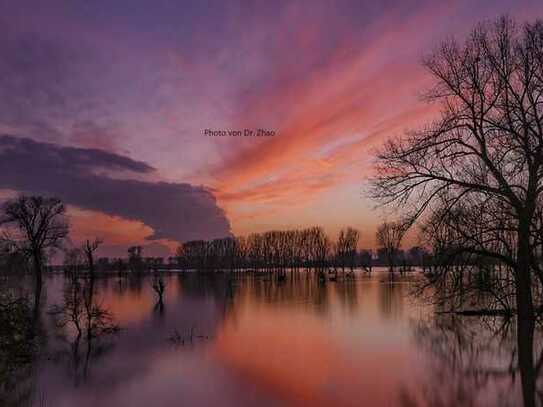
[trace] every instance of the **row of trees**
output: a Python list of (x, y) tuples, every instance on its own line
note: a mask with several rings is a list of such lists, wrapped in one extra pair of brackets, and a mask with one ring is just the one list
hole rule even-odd
[[(367, 250), (358, 251), (359, 231), (349, 227), (340, 230), (337, 240), (332, 242), (321, 227), (313, 227), (300, 230), (274, 231), (252, 234), (246, 237), (231, 237), (209, 241), (190, 241), (179, 246), (175, 257), (171, 259), (176, 265), (186, 269), (207, 270), (232, 270), (251, 269), (284, 273), (286, 269), (313, 268), (320, 270), (327, 268), (343, 271), (361, 267), (371, 270), (372, 265), (388, 265), (392, 271), (396, 263), (420, 265), (422, 261), (429, 261), (429, 256), (422, 248), (414, 247), (406, 254), (399, 248), (405, 231), (398, 223), (384, 222), (377, 231), (377, 240), (380, 246), (377, 252), (379, 257), (375, 260), (372, 252)], [(1, 239), (4, 263), (16, 268), (31, 268), (36, 280), (36, 294), (41, 291), (43, 272), (52, 251), (62, 249), (64, 253), (64, 270), (71, 273), (86, 272), (93, 278), (97, 270), (105, 267), (112, 270), (140, 272), (159, 267), (162, 263), (160, 258), (144, 258), (142, 246), (133, 246), (128, 249), (128, 259), (124, 261), (120, 259), (112, 263), (96, 258), (96, 252), (103, 242), (99, 239), (88, 240), (78, 247), (62, 248), (69, 231), (63, 203), (59, 199), (22, 196), (5, 204), (1, 222), (4, 227), (4, 233)]]
[(401, 225), (393, 222), (384, 222), (379, 228), (376, 234), (378, 248), (376, 252), (366, 249), (358, 250), (360, 231), (350, 227), (341, 229), (336, 241), (331, 240), (319, 226), (300, 230), (274, 231), (254, 234), (244, 237), (232, 237), (208, 241), (200, 240), (187, 242), (178, 247), (175, 257), (170, 258), (170, 263), (183, 269), (192, 269), (202, 271), (224, 270), (235, 271), (249, 269), (257, 271), (274, 271), (281, 274), (288, 270), (311, 269), (322, 270), (329, 267), (334, 271), (352, 271), (356, 268), (362, 268), (370, 272), (374, 266), (387, 266), (391, 273), (398, 269), (402, 271), (415, 266), (431, 267), (438, 263), (427, 249), (416, 245), (405, 251), (401, 249), (401, 243), (405, 230), (398, 231)]
[(252, 234), (246, 237), (233, 237), (208, 241), (190, 241), (179, 246), (176, 255), (177, 263), (183, 267), (200, 270), (228, 269), (232, 271), (250, 268), (255, 270), (284, 272), (288, 269), (310, 268), (323, 269), (330, 266), (338, 267), (343, 269), (355, 267), (358, 255), (357, 247), (360, 235), (358, 231), (352, 228), (341, 229), (337, 242), (332, 242), (321, 227), (312, 227), (301, 230), (273, 231)]

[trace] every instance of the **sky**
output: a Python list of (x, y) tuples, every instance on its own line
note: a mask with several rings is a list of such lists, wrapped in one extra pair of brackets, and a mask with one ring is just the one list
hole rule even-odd
[[(208, 239), (266, 231), (320, 225), (334, 238), (342, 226), (354, 226), (362, 232), (361, 247), (374, 247), (375, 228), (384, 218), (396, 215), (378, 208), (367, 196), (367, 179), (371, 177), (373, 156), (382, 141), (423, 125), (439, 115), (439, 106), (423, 104), (420, 95), (433, 81), (420, 64), (421, 58), (449, 37), (463, 38), (477, 22), (509, 14), (521, 23), (543, 16), (543, 4), (540, 0), (416, 1), (186, 1), (100, 0), (0, 1), (0, 199), (7, 199), (21, 193), (57, 196), (67, 203), (73, 244), (98, 236), (104, 240), (102, 255), (123, 255), (128, 245), (143, 244), (148, 255), (167, 255), (181, 242), (194, 239)], [(208, 136), (205, 131), (246, 130), (273, 132), (274, 136)]]

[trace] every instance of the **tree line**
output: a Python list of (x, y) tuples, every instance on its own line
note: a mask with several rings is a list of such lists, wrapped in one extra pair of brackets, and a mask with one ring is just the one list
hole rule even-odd
[(231, 237), (206, 241), (189, 241), (179, 246), (176, 252), (176, 260), (181, 266), (198, 270), (210, 270), (225, 269), (233, 271), (245, 269), (252, 269), (258, 271), (275, 271), (281, 274), (287, 269), (294, 270), (302, 268), (314, 268), (318, 270), (334, 265), (343, 269), (355, 267), (358, 254), (357, 247), (360, 235), (358, 231), (352, 228), (341, 229), (337, 242), (333, 242), (325, 233), (322, 227), (311, 227), (300, 230), (272, 231), (251, 234), (246, 237)]
[(282, 276), (287, 270), (295, 271), (303, 269), (311, 269), (318, 272), (327, 269), (336, 272), (351, 273), (358, 267), (370, 272), (375, 266), (387, 266), (390, 272), (411, 270), (416, 266), (432, 267), (436, 262), (430, 252), (421, 246), (414, 246), (406, 251), (401, 249), (403, 234), (393, 240), (383, 238), (383, 230), (388, 230), (394, 227), (393, 222), (384, 222), (375, 234), (378, 247), (375, 252), (369, 249), (358, 249), (360, 234), (358, 230), (351, 227), (341, 229), (336, 240), (331, 240), (321, 227), (313, 227), (297, 230), (275, 231), (211, 240), (196, 240), (183, 243), (176, 251), (176, 256), (169, 259), (171, 263), (180, 268), (201, 271), (214, 271), (218, 270), (231, 271), (253, 270), (259, 272), (275, 272)]
[[(321, 227), (311, 227), (299, 230), (273, 231), (207, 241), (201, 240), (185, 242), (179, 246), (174, 257), (170, 258), (170, 264), (185, 270), (208, 271), (235, 271), (248, 270), (272, 272), (280, 278), (284, 278), (287, 270), (296, 271), (301, 269), (317, 271), (321, 276), (327, 268), (337, 278), (339, 270), (351, 276), (355, 268), (361, 267), (368, 271), (375, 265), (388, 265), (392, 272), (396, 263), (405, 267), (406, 263), (418, 264), (429, 259), (428, 253), (423, 248), (412, 248), (407, 255), (400, 249), (402, 233), (390, 240), (394, 224), (385, 222), (377, 232), (377, 240), (380, 246), (378, 260), (370, 250), (358, 250), (360, 231), (351, 227), (341, 229), (336, 240), (332, 240)], [(0, 242), (3, 269), (30, 270), (35, 279), (34, 308), (38, 310), (43, 282), (43, 274), (53, 253), (62, 251), (64, 255), (64, 271), (71, 273), (87, 273), (92, 287), (96, 272), (107, 267), (107, 271), (132, 272), (142, 272), (159, 269), (162, 264), (160, 258), (144, 258), (142, 246), (133, 246), (128, 249), (128, 259), (117, 259), (113, 263), (97, 257), (96, 253), (103, 241), (99, 239), (87, 240), (75, 247), (66, 244), (69, 232), (65, 206), (60, 199), (22, 195), (5, 203), (0, 217), (3, 233)]]

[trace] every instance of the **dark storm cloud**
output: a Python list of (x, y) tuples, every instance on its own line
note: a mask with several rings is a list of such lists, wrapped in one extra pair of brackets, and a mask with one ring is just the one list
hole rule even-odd
[(222, 209), (218, 207), (213, 194), (204, 187), (181, 183), (151, 182), (135, 180), (117, 179), (97, 174), (100, 170), (132, 172), (136, 174), (145, 174), (155, 171), (149, 164), (123, 156), (96, 149), (75, 148), (40, 142), (31, 139), (2, 135), (0, 139), (0, 188), (59, 197), (67, 203), (71, 205), (133, 220), (139, 220), (153, 228), (154, 234), (149, 239), (158, 239), (165, 238), (180, 241), (195, 239), (208, 239), (230, 235), (230, 225)]

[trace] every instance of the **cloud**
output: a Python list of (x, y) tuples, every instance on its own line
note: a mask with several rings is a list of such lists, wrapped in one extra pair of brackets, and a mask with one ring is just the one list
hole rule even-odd
[[(123, 190), (137, 188), (119, 178), (148, 181), (137, 190), (191, 196), (177, 184), (157, 185), (156, 177), (174, 182), (181, 178), (193, 185), (208, 184), (227, 214), (236, 232), (241, 234), (298, 221), (291, 213), (303, 205), (316, 216), (303, 218), (307, 225), (333, 218), (335, 212), (322, 203), (326, 195), (344, 191), (345, 211), (354, 220), (368, 214), (370, 205), (360, 202), (359, 185), (370, 170), (370, 150), (382, 140), (429, 121), (436, 111), (417, 103), (417, 93), (429, 80), (418, 64), (419, 58), (448, 35), (464, 36), (478, 20), (509, 11), (521, 21), (541, 14), (541, 0), (513, 1), (442, 1), (418, 0), (367, 2), (347, 0), (339, 7), (333, 2), (314, 1), (310, 7), (296, 2), (260, 3), (255, 7), (207, 6), (201, 2), (180, 2), (158, 1), (151, 9), (142, 2), (119, 1), (105, 8), (102, 2), (89, 2), (83, 7), (66, 7), (63, 1), (40, 2), (24, 1), (0, 3), (0, 133), (22, 135), (45, 142), (116, 152), (118, 158), (129, 155), (151, 164), (157, 171), (126, 168), (121, 165), (89, 167), (77, 153), (62, 169), (48, 168), (49, 173), (77, 183), (73, 199), (80, 203), (81, 179), (91, 188)], [(276, 138), (216, 139), (201, 136), (203, 128), (247, 128), (276, 129)], [(142, 211), (122, 202), (123, 210), (112, 208), (111, 198), (104, 203), (93, 197), (92, 207), (141, 219)], [(48, 157), (34, 156), (39, 167), (57, 164)], [(155, 234), (163, 236), (169, 225), (154, 225)], [(75, 176), (70, 173), (73, 164), (78, 166)]]
[(118, 134), (116, 125), (112, 123), (105, 124), (97, 123), (91, 120), (76, 120), (72, 125), (72, 129), (70, 141), (81, 147), (102, 149), (112, 151), (118, 151), (118, 145), (117, 140)]
[(2, 95), (0, 99), (0, 124), (5, 129), (13, 128), (24, 129), (28, 134), (37, 135), (42, 139), (59, 140), (62, 136), (60, 119), (74, 115), (81, 107), (82, 94), (79, 90), (83, 82), (78, 72), (81, 72), (75, 61), (79, 61), (80, 57), (72, 48), (61, 45), (47, 36), (32, 32), (23, 31), (12, 22), (0, 18), (0, 91)]
[(68, 147), (3, 134), (0, 138), (0, 188), (47, 195), (58, 197), (70, 205), (132, 220), (137, 220), (152, 228), (154, 233), (147, 240), (169, 239), (180, 242), (195, 239), (210, 239), (230, 235), (230, 223), (210, 190), (202, 186), (194, 186), (187, 183), (155, 182), (130, 179), (120, 179), (102, 174), (104, 170), (111, 173), (123, 172), (138, 175), (151, 173), (155, 170), (146, 163), (102, 150)]

